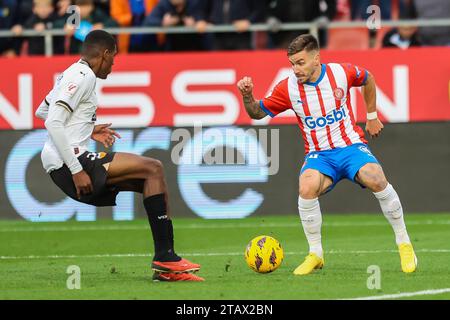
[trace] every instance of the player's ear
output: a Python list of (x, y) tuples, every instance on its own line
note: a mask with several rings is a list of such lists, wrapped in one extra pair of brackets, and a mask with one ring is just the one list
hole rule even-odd
[(318, 50), (314, 57), (314, 61), (316, 65), (320, 65), (320, 54)]

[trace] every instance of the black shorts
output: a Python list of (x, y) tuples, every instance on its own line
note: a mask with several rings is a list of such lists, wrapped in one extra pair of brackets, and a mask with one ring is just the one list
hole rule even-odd
[(72, 175), (69, 169), (65, 164), (60, 168), (49, 173), (53, 181), (63, 192), (74, 200), (99, 207), (106, 206), (115, 206), (118, 192), (114, 186), (106, 186), (107, 172), (103, 165), (112, 161), (115, 154), (114, 152), (109, 153), (101, 152), (97, 153), (87, 151), (77, 157), (84, 171), (90, 176), (93, 188), (93, 192), (88, 195), (81, 195), (80, 199), (77, 198), (76, 188), (73, 181)]

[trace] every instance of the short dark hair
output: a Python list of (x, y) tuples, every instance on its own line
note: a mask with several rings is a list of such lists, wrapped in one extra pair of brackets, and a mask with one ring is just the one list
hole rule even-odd
[(106, 49), (112, 52), (116, 49), (116, 41), (114, 37), (109, 33), (103, 30), (96, 30), (89, 32), (82, 45), (82, 49), (81, 51), (84, 56), (90, 56), (90, 57), (102, 54), (105, 49)]
[(302, 51), (305, 50), (309, 52), (313, 50), (319, 50), (319, 45), (317, 40), (313, 35), (309, 34), (303, 34), (299, 36), (298, 36), (293, 40), (291, 42), (288, 47), (287, 51), (287, 55), (290, 56)]

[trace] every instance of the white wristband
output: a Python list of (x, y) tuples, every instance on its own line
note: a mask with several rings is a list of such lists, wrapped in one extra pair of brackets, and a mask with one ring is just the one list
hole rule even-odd
[(377, 112), (375, 111), (376, 112), (367, 113), (367, 120), (372, 120), (377, 119)]

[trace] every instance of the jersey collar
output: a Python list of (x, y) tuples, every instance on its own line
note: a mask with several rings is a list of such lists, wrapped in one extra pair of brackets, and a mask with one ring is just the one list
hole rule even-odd
[(321, 73), (318, 79), (314, 82), (309, 82), (309, 81), (305, 83), (305, 84), (313, 86), (317, 86), (323, 78), (325, 74), (326, 70), (326, 66), (325, 64), (321, 64)]
[(89, 63), (86, 61), (82, 59), (81, 59), (77, 62), (83, 64), (87, 66), (92, 69)]

